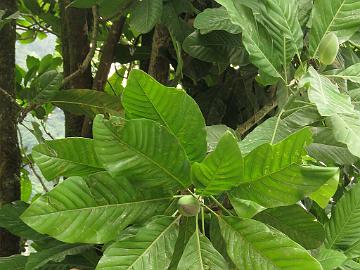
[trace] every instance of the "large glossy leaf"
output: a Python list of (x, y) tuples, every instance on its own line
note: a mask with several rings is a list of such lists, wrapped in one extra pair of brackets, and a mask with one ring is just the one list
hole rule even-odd
[(241, 36), (232, 34), (222, 31), (214, 31), (205, 35), (201, 35), (199, 31), (195, 31), (187, 37), (184, 41), (183, 46), (184, 51), (191, 56), (200, 60), (207, 62), (229, 63), (232, 57), (237, 51), (242, 49), (241, 40)]
[(228, 190), (238, 185), (243, 177), (243, 159), (237, 140), (231, 132), (227, 131), (220, 140), (214, 152), (210, 153), (202, 163), (194, 163), (192, 167), (193, 181), (197, 190), (197, 193), (207, 195), (215, 195)]
[(228, 255), (239, 269), (256, 270), (271, 270), (276, 269), (280, 270), (284, 269), (299, 270), (309, 269), (316, 270), (322, 270), (320, 263), (315, 260), (307, 251), (298, 244), (285, 236), (285, 235), (275, 230), (271, 229), (259, 221), (248, 219), (242, 219), (234, 217), (219, 217), (219, 221), (222, 235), (226, 243)]
[(337, 203), (330, 220), (326, 225), (326, 237), (325, 244), (327, 248), (340, 248), (345, 249), (351, 246), (360, 239), (360, 185), (356, 184), (350, 191), (346, 192), (343, 196)]
[(110, 95), (104, 92), (97, 91), (85, 89), (73, 89), (71, 90), (61, 91), (52, 98), (51, 102), (55, 105), (66, 111), (73, 113), (73, 114), (86, 115), (91, 118), (94, 118), (96, 114), (103, 114), (122, 115), (122, 108), (120, 99), (112, 95)]
[(195, 28), (199, 29), (201, 34), (206, 34), (212, 31), (217, 30), (223, 30), (233, 34), (238, 34), (241, 32), (241, 28), (239, 26), (232, 23), (228, 14), (225, 8), (221, 7), (222, 8), (210, 8), (206, 9), (195, 18), (194, 25)]
[(83, 252), (92, 248), (92, 245), (81, 245), (62, 244), (31, 254), (28, 259), (24, 270), (33, 270), (38, 269), (46, 264), (51, 261), (58, 262), (64, 260), (66, 256), (78, 254)]
[(187, 155), (191, 161), (200, 161), (205, 157), (206, 149), (206, 139), (205, 122), (201, 112), (195, 101), (182, 90), (163, 86), (147, 74), (139, 70), (133, 70), (130, 74), (123, 96), (123, 105), (125, 109), (127, 117), (130, 119), (147, 118), (158, 122), (168, 128), (178, 139), (185, 150)]
[(152, 216), (163, 212), (166, 208), (170, 200), (169, 195), (163, 194), (159, 191), (153, 192), (149, 190), (145, 191), (140, 191), (132, 185), (123, 177), (112, 178), (106, 173), (101, 172), (84, 178), (78, 177), (72, 177), (66, 180), (48, 193), (44, 195), (31, 204), (21, 217), (23, 221), (36, 230), (42, 233), (50, 235), (64, 242), (72, 243), (76, 242), (89, 243), (105, 243), (116, 238), (122, 230), (131, 224), (138, 222), (142, 222)]
[(320, 223), (315, 220), (315, 217), (308, 213), (308, 212), (298, 205), (287, 206), (267, 209), (257, 214), (254, 218), (255, 219), (273, 227), (287, 235), (287, 236), (307, 249), (314, 249), (319, 247), (323, 242), (325, 238), (325, 235), (323, 227)]
[(334, 0), (330, 1), (326, 0), (319, 0), (314, 2), (314, 7), (312, 11), (312, 20), (309, 41), (309, 51), (312, 56), (316, 55), (318, 51), (320, 43), (327, 33), (334, 32), (340, 40), (342, 42), (347, 40), (358, 30), (360, 22), (360, 2), (356, 0)]
[(356, 115), (349, 115), (337, 114), (327, 118), (326, 121), (327, 125), (332, 128), (333, 135), (337, 141), (341, 143), (346, 144), (348, 149), (350, 153), (357, 157), (360, 157), (360, 115), (354, 114)]
[(190, 164), (183, 149), (175, 136), (168, 132), (167, 129), (156, 122), (145, 119), (140, 119), (125, 121), (120, 118), (113, 117), (109, 120), (105, 120), (103, 116), (99, 115), (95, 118), (94, 125), (95, 150), (97, 154), (107, 170), (114, 176), (118, 176), (125, 175), (139, 187), (161, 187), (167, 189), (182, 188), (187, 187), (190, 183)]
[(13, 255), (15, 256), (7, 257), (0, 257), (0, 269), (4, 269), (19, 270), (23, 270), (25, 269), (25, 265), (27, 261), (28, 257), (27, 256), (17, 255)]
[(250, 56), (251, 61), (260, 69), (260, 75), (265, 73), (265, 76), (269, 76), (268, 83), (273, 83), (277, 80), (273, 78), (284, 78), (279, 70), (282, 62), (282, 57), (280, 52), (274, 46), (264, 27), (257, 23), (250, 8), (243, 6), (239, 1), (231, 0), (215, 0), (220, 4), (225, 7), (229, 14), (232, 22), (242, 28), (243, 43)]
[(316, 256), (316, 258), (321, 264), (323, 268), (323, 270), (331, 270), (338, 269), (338, 267), (342, 265), (347, 259), (346, 255), (339, 251), (328, 249), (322, 247), (319, 252)]
[(326, 208), (331, 199), (336, 192), (338, 187), (340, 175), (340, 170), (339, 172), (335, 174), (324, 184), (317, 190), (309, 196), (312, 200), (313, 200), (318, 203), (317, 204), (323, 208)]
[(215, 270), (227, 270), (228, 268), (226, 263), (224, 259), (220, 253), (215, 249), (209, 239), (205, 236), (197, 231), (196, 231), (189, 240), (186, 246), (182, 257), (179, 263), (178, 270), (204, 270), (208, 269)]
[(36, 163), (47, 180), (52, 180), (60, 176), (81, 176), (105, 170), (97, 157), (95, 153), (93, 140), (82, 138), (67, 138), (63, 139), (47, 141), (43, 144), (35, 146), (32, 151), (32, 155)]
[(132, 7), (130, 11), (130, 18), (129, 23), (132, 29), (139, 33), (147, 33), (152, 30), (155, 25), (160, 19), (162, 14), (163, 6), (163, 0), (143, 0), (141, 1), (136, 1)]
[(304, 197), (319, 189), (321, 185), (328, 181), (332, 176), (338, 172), (338, 168), (325, 167), (305, 166), (301, 165), (302, 156), (306, 155), (304, 147), (311, 142), (311, 134), (310, 129), (306, 128), (297, 132), (278, 143), (274, 145), (269, 144), (263, 144), (248, 154), (244, 159), (244, 182), (230, 192), (233, 197), (253, 201), (265, 207), (273, 207), (293, 204)]
[(299, 84), (300, 87), (306, 87), (308, 90), (308, 96), (310, 101), (315, 104), (317, 108), (319, 113), (323, 116), (329, 116), (333, 115), (337, 113), (347, 113), (351, 114), (354, 113), (354, 107), (351, 103), (351, 100), (349, 96), (339, 92), (337, 85), (334, 85), (329, 79), (324, 76), (319, 74), (314, 68), (310, 67), (307, 74), (302, 78)]
[(116, 242), (106, 249), (104, 254), (95, 270), (115, 269), (122, 270), (136, 270), (159, 269), (167, 269), (170, 263), (178, 234), (178, 226), (179, 218), (163, 217), (156, 217), (142, 228), (139, 231), (135, 236)]

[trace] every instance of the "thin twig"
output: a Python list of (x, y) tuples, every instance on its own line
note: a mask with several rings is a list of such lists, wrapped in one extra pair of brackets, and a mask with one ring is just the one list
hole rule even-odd
[(47, 131), (44, 121), (40, 121), (40, 123), (45, 133), (53, 140), (55, 139), (50, 132)]
[(96, 5), (92, 8), (94, 20), (93, 31), (91, 41), (91, 46), (89, 51), (86, 57), (83, 62), (77, 70), (68, 76), (64, 78), (62, 84), (65, 85), (86, 71), (89, 66), (90, 63), (95, 54), (97, 45), (97, 38), (99, 23), (98, 7)]
[(233, 214), (220, 203), (214, 196), (210, 196), (211, 199), (224, 211), (231, 216), (233, 216)]
[(37, 172), (32, 161), (26, 153), (25, 149), (23, 145), (23, 141), (20, 129), (18, 128), (19, 143), (23, 153), (28, 162), (28, 164), (30, 168), (40, 183), (45, 192), (50, 192), (44, 183), (42, 178)]

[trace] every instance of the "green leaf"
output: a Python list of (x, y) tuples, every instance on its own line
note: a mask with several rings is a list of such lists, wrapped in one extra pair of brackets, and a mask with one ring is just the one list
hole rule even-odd
[(287, 235), (290, 238), (301, 245), (306, 249), (315, 249), (319, 247), (324, 242), (325, 236), (324, 228), (320, 223), (315, 220), (315, 217), (310, 214), (299, 205), (290, 205), (292, 206), (276, 207), (278, 208), (267, 209), (257, 214), (254, 218), (255, 219), (273, 227)]
[(64, 110), (76, 114), (81, 115), (85, 115), (93, 119), (96, 114), (101, 114), (122, 115), (123, 113), (122, 111), (121, 100), (118, 98), (103, 92), (91, 90), (83, 89), (73, 89), (71, 90), (61, 91), (57, 94), (50, 100), (54, 105), (59, 107)]
[(304, 149), (311, 141), (311, 133), (309, 128), (304, 128), (283, 140), (275, 145), (267, 144), (263, 144), (248, 154), (244, 159), (244, 180), (242, 184), (232, 190), (231, 193), (234, 197), (253, 201), (265, 207), (271, 207), (289, 205), (293, 204), (308, 195), (319, 189), (321, 185), (328, 181), (334, 174), (338, 173), (338, 168), (309, 166), (301, 166), (302, 158), (306, 154)]
[(33, 202), (21, 217), (24, 222), (34, 229), (41, 233), (48, 234), (57, 239), (64, 242), (71, 243), (79, 242), (84, 243), (105, 243), (116, 238), (122, 230), (132, 223), (140, 223), (157, 214), (161, 214), (166, 208), (171, 200), (171, 196), (163, 194), (159, 190), (155, 192), (148, 190), (140, 192), (138, 188), (132, 185), (126, 178), (122, 177), (112, 178), (107, 173), (101, 172), (84, 178), (78, 177), (73, 177), (69, 178), (49, 192)]
[(204, 270), (208, 269), (215, 270), (227, 270), (228, 268), (226, 263), (224, 259), (220, 253), (215, 249), (209, 239), (205, 236), (197, 231), (192, 235), (186, 246), (182, 257), (179, 263), (178, 270)]
[(176, 136), (185, 150), (187, 155), (191, 161), (202, 161), (206, 153), (206, 146), (205, 121), (199, 108), (195, 101), (182, 90), (163, 86), (144, 72), (139, 70), (132, 70), (129, 77), (123, 96), (122, 100), (126, 115), (130, 119), (144, 118), (154, 120), (166, 127)]
[(94, 125), (95, 149), (97, 154), (107, 170), (115, 177), (125, 175), (139, 187), (145, 188), (150, 187), (161, 187), (165, 189), (174, 189), (187, 187), (190, 183), (190, 164), (183, 149), (178, 142), (177, 138), (166, 130), (167, 129), (156, 122), (145, 119), (138, 119), (127, 121), (119, 118), (113, 117), (109, 120), (105, 120), (103, 116), (99, 115), (95, 118)]
[(194, 31), (184, 40), (183, 44), (183, 48), (186, 53), (193, 57), (205, 62), (229, 63), (233, 55), (237, 52), (242, 49), (241, 42), (241, 36), (232, 34), (222, 31), (214, 31), (209, 33), (205, 35), (201, 35), (199, 31)]
[(257, 214), (258, 213), (266, 209), (262, 206), (252, 201), (248, 200), (244, 200), (240, 198), (236, 197), (235, 197), (230, 193), (229, 192), (228, 197), (236, 213), (239, 217), (246, 218), (251, 218)]
[(62, 75), (56, 71), (52, 70), (53, 71), (48, 71), (44, 73), (33, 81), (32, 86), (35, 90), (36, 94), (35, 97), (32, 98), (31, 102), (35, 104), (40, 103), (45, 103), (49, 101), (59, 92), (62, 82)]
[(357, 63), (336, 74), (332, 75), (328, 75), (329, 77), (340, 78), (344, 79), (345, 80), (349, 80), (355, 83), (360, 83), (360, 63)]
[(231, 132), (227, 131), (220, 140), (214, 152), (209, 154), (202, 163), (194, 163), (192, 167), (193, 181), (195, 185), (197, 193), (205, 195), (216, 195), (228, 190), (240, 184), (243, 177), (243, 160), (240, 149), (238, 145), (237, 140)]
[(301, 270), (307, 269), (316, 270), (322, 270), (320, 263), (315, 260), (306, 250), (283, 234), (270, 228), (258, 221), (249, 219), (243, 219), (235, 217), (219, 217), (219, 221), (222, 235), (226, 243), (228, 255), (239, 269), (250, 269), (255, 270), (260, 269), (264, 270), (276, 269), (280, 270), (284, 269)]
[(36, 163), (39, 167), (42, 173), (47, 180), (52, 180), (60, 176), (82, 176), (97, 172), (104, 170), (103, 167), (95, 153), (93, 140), (84, 138), (68, 138), (64, 139), (54, 140), (47, 141), (43, 144), (38, 145), (33, 148), (32, 155)]
[(337, 114), (331, 116), (326, 119), (326, 124), (332, 128), (333, 135), (337, 141), (341, 143), (346, 144), (349, 151), (355, 156), (360, 157), (360, 115), (349, 115)]
[(221, 7), (222, 8), (210, 8), (206, 9), (201, 13), (196, 16), (194, 23), (194, 27), (200, 30), (200, 34), (206, 34), (212, 31), (219, 30), (223, 30), (233, 34), (237, 34), (241, 33), (241, 29), (239, 26), (232, 23), (228, 14), (225, 8)]
[(343, 270), (360, 270), (360, 264), (352, 260), (347, 260), (341, 267), (340, 265), (340, 269)]
[(139, 33), (147, 33), (151, 31), (155, 25), (160, 19), (162, 14), (163, 6), (163, 0), (143, 0), (141, 1), (136, 1), (132, 7), (130, 11), (130, 16), (129, 23), (132, 29)]
[(41, 235), (32, 229), (27, 225), (20, 219), (21, 214), (25, 211), (28, 206), (26, 203), (19, 201), (9, 204), (5, 204), (0, 207), (0, 228), (3, 228), (15, 235), (21, 237), (25, 239), (36, 240), (43, 240), (47, 236)]
[(336, 173), (338, 174), (335, 174), (324, 184), (316, 191), (310, 195), (310, 198), (316, 202), (317, 204), (323, 208), (325, 208), (328, 204), (330, 200), (333, 196), (337, 190), (338, 184), (339, 184), (340, 172)]
[(215, 0), (220, 4), (226, 8), (230, 16), (232, 23), (241, 27), (242, 31), (243, 43), (250, 56), (252, 63), (258, 67), (261, 75), (266, 77), (268, 84), (273, 84), (279, 78), (283, 79), (282, 75), (279, 71), (282, 61), (281, 62), (282, 56), (280, 52), (274, 48), (273, 43), (266, 31), (265, 28), (256, 22), (252, 12), (248, 7), (243, 6), (240, 2), (233, 0)]
[(326, 234), (325, 245), (328, 248), (338, 248), (345, 249), (351, 247), (354, 243), (360, 239), (360, 186), (358, 183), (349, 191), (345, 193), (337, 203), (335, 208), (332, 213), (330, 221), (326, 225), (325, 229)]
[(347, 258), (342, 252), (334, 250), (323, 248), (321, 248), (319, 252), (316, 256), (316, 258), (321, 264), (323, 268), (323, 270), (331, 270), (338, 269), (338, 267), (342, 265), (347, 259)]
[(56, 246), (33, 253), (30, 255), (25, 267), (24, 270), (33, 270), (38, 269), (46, 264), (51, 261), (59, 262), (65, 259), (65, 256), (78, 254), (90, 249), (93, 246), (89, 245), (75, 245), (65, 244), (61, 244)]
[(334, 0), (330, 1), (326, 0), (318, 0), (314, 2), (314, 7), (312, 11), (312, 16), (311, 29), (309, 39), (309, 52), (314, 58), (318, 51), (320, 43), (327, 33), (334, 32), (341, 42), (343, 42), (347, 40), (358, 30), (360, 22), (360, 2), (356, 0)]
[(348, 95), (340, 93), (337, 86), (332, 83), (329, 79), (324, 76), (319, 74), (313, 67), (310, 67), (307, 74), (303, 77), (299, 83), (299, 87), (304, 87), (308, 89), (308, 96), (310, 101), (315, 104), (317, 108), (319, 113), (323, 116), (329, 116), (334, 115), (337, 113), (341, 113), (350, 114), (354, 113), (354, 107), (351, 103), (351, 99)]
[(10, 257), (0, 257), (0, 269), (19, 270), (23, 270), (25, 269), (25, 265), (27, 261), (28, 257), (26, 256), (18, 255), (14, 255)]
[(230, 128), (224, 125), (214, 125), (210, 126), (206, 126), (207, 137), (206, 138), (207, 143), (208, 147), (207, 146), (208, 152), (210, 152), (214, 151), (218, 143), (223, 135), (228, 131), (235, 135), (235, 132)]
[(137, 269), (135, 270), (158, 269), (167, 269), (170, 263), (178, 235), (178, 224), (179, 218), (163, 217), (156, 217), (142, 228), (139, 231), (135, 236), (116, 242), (107, 248), (96, 269), (97, 270), (113, 269), (124, 270)]

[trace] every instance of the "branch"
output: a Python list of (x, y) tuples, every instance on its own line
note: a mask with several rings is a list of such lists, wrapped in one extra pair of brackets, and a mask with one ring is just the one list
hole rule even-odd
[(8, 98), (11, 103), (13, 103), (17, 109), (21, 110), (21, 106), (17, 103), (14, 97), (12, 96), (5, 90), (0, 87), (0, 92), (3, 93), (6, 98)]
[(277, 107), (277, 103), (273, 101), (274, 102), (265, 105), (249, 119), (244, 123), (237, 128), (235, 132), (238, 136), (240, 138), (242, 138), (249, 130), (255, 126), (261, 121), (263, 120), (265, 116), (271, 112), (271, 111)]
[(68, 76), (63, 80), (62, 85), (66, 85), (67, 84), (81, 74), (85, 72), (89, 65), (96, 51), (97, 43), (97, 38), (99, 23), (98, 7), (93, 5), (92, 9), (94, 21), (93, 27), (93, 31), (91, 41), (91, 46), (89, 51), (86, 57), (83, 62), (80, 66), (78, 70)]

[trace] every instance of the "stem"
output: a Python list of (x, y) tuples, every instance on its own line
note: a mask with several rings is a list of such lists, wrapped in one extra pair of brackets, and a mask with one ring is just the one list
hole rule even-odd
[(202, 222), (202, 232), (205, 236), (205, 226), (204, 213), (204, 209), (202, 206), (201, 210)]
[(231, 212), (222, 205), (214, 196), (210, 196), (211, 199), (224, 211), (231, 216), (233, 216)]
[(277, 118), (276, 124), (274, 130), (270, 144), (273, 144), (274, 142), (277, 131), (280, 121), (282, 114), (285, 112), (284, 107), (280, 112)]

